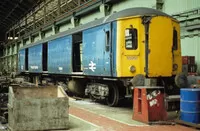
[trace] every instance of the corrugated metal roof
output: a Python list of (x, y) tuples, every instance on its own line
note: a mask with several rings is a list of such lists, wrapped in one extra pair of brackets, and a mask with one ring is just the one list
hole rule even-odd
[(0, 0), (0, 31), (4, 30), (5, 32), (13, 23), (14, 22), (18, 21), (18, 20), (35, 6), (39, 3), (41, 3), (41, 1), (39, 0)]

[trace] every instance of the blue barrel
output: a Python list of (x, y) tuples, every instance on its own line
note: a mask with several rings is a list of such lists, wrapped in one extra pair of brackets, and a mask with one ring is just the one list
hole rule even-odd
[(180, 119), (187, 122), (196, 123), (196, 124), (200, 123), (200, 89), (196, 88), (197, 89), (193, 88), (183, 88), (185, 89), (181, 89), (181, 101), (180, 106), (181, 114)]

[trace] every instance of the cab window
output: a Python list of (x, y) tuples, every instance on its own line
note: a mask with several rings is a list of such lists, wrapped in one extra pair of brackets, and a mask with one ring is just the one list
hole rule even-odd
[(137, 33), (137, 29), (133, 28), (129, 28), (125, 30), (125, 45), (126, 49), (130, 49), (135, 50), (138, 48), (138, 42)]
[(178, 48), (178, 34), (176, 29), (174, 27), (173, 34), (173, 50), (177, 50)]

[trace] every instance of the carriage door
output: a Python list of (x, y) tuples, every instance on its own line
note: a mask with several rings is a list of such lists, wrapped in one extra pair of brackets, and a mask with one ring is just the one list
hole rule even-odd
[(150, 20), (149, 27), (149, 32), (148, 53), (148, 76), (152, 77), (163, 76), (171, 76), (172, 72), (172, 65), (173, 59), (172, 52), (173, 34), (173, 29), (171, 20), (169, 18), (161, 16), (156, 16), (158, 17), (154, 17)]
[(111, 48), (111, 35), (110, 24), (105, 24), (107, 25), (103, 25), (88, 29), (84, 31), (83, 32), (83, 72), (85, 75), (98, 76), (111, 76), (111, 60), (110, 56)]
[(111, 34), (111, 24), (106, 24), (104, 28), (105, 42), (104, 57), (104, 70), (103, 68), (104, 72), (104, 76), (111, 76), (112, 73), (111, 70), (112, 72), (111, 67), (112, 66), (111, 63), (112, 63), (111, 59), (112, 61), (111, 56), (111, 52), (112, 50), (111, 41), (112, 43), (111, 39), (112, 41)]

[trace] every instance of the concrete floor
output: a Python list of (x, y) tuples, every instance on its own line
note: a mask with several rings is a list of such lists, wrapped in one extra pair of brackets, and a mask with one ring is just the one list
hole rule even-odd
[[(72, 98), (70, 98), (69, 118), (70, 122), (70, 129), (66, 131), (136, 131), (152, 131), (150, 130), (158, 131), (162, 130), (163, 131), (176, 131), (193, 131), (197, 130), (193, 128), (180, 125), (173, 125), (175, 126), (169, 125), (152, 125), (152, 126), (136, 121), (132, 120), (132, 109), (131, 104), (127, 104), (127, 106), (125, 107), (109, 107), (105, 105), (96, 102), (92, 102), (92, 101), (88, 99), (80, 100), (76, 100)], [(4, 131), (4, 129), (3, 129), (0, 124), (0, 131)], [(65, 131), (63, 130), (58, 130), (61, 131)]]
[[(124, 107), (109, 107), (105, 105), (93, 102), (92, 101), (87, 99), (81, 100), (77, 100), (70, 98), (70, 111), (69, 109), (70, 115), (70, 121), (71, 126), (70, 130), (75, 131), (84, 131), (82, 130), (89, 131), (130, 131), (137, 130), (148, 131), (152, 130), (157, 131), (155, 130), (161, 131), (159, 130), (166, 131), (172, 130), (181, 131), (193, 131), (197, 129), (179, 125), (173, 125), (175, 126), (169, 125), (152, 125), (152, 126), (136, 121), (132, 120), (132, 108), (130, 104), (128, 106)], [(81, 124), (84, 123), (86, 124)]]

